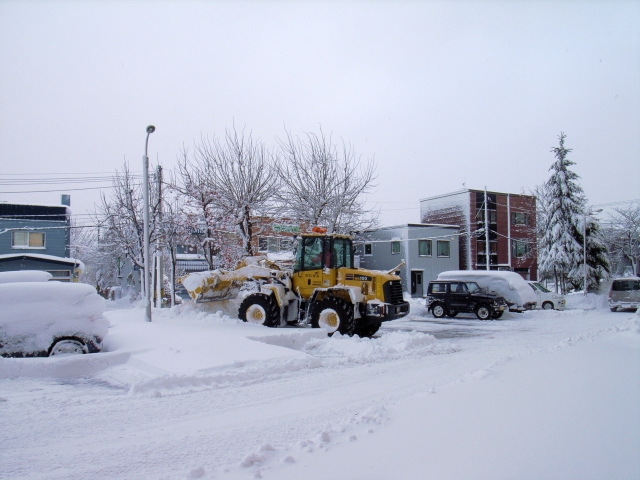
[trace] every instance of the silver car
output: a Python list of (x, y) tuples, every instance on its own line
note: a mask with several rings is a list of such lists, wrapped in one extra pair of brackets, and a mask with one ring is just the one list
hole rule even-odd
[(637, 310), (640, 306), (640, 278), (636, 277), (625, 277), (613, 280), (609, 293), (609, 305), (612, 312), (613, 312), (619, 309), (633, 309)]

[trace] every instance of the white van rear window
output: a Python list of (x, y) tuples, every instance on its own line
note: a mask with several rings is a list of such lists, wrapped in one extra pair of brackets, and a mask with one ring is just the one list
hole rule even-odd
[(615, 280), (612, 285), (612, 291), (627, 291), (640, 290), (640, 281), (636, 280)]

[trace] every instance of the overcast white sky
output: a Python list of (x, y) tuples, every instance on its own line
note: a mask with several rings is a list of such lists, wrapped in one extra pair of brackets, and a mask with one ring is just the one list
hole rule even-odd
[[(220, 135), (234, 122), (272, 146), (285, 127), (296, 134), (322, 129), (352, 144), (363, 159), (376, 158), (379, 176), (376, 192), (368, 198), (382, 209), (383, 225), (419, 221), (418, 199), (467, 187), (519, 193), (547, 180), (559, 131), (564, 131), (590, 204), (640, 198), (640, 1), (577, 2), (260, 2), (114, 1), (37, 2), (0, 0), (0, 181), (37, 174), (114, 172), (127, 158), (133, 170), (140, 170), (147, 124), (158, 127), (150, 139), (149, 156), (170, 170), (183, 143), (190, 145), (202, 135)], [(98, 200), (99, 190), (72, 191), (96, 184), (68, 185), (74, 213), (84, 213)], [(60, 192), (0, 195), (0, 201), (58, 203)], [(0, 186), (0, 192), (65, 188), (48, 185)]]

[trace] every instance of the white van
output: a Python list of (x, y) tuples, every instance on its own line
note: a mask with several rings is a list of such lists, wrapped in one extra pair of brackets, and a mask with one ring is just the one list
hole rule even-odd
[(492, 271), (467, 270), (463, 271), (449, 271), (443, 272), (438, 275), (438, 280), (456, 280), (473, 281), (488, 292), (505, 298), (511, 312), (521, 312), (535, 309), (537, 305), (537, 298), (535, 292), (524, 279), (518, 274), (514, 272), (504, 271)]
[(529, 284), (534, 291), (538, 299), (537, 301), (538, 307), (547, 310), (555, 309), (556, 310), (564, 310), (566, 307), (566, 300), (564, 295), (552, 292), (539, 283), (534, 281), (528, 281)]

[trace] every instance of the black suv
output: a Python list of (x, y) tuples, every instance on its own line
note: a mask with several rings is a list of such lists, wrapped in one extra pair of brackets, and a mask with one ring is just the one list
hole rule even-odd
[(430, 282), (428, 286), (426, 306), (435, 318), (441, 318), (445, 316), (454, 317), (460, 312), (466, 312), (475, 313), (479, 320), (496, 319), (500, 318), (508, 306), (504, 298), (490, 294), (480, 288), (476, 282), (456, 280), (436, 280)]

